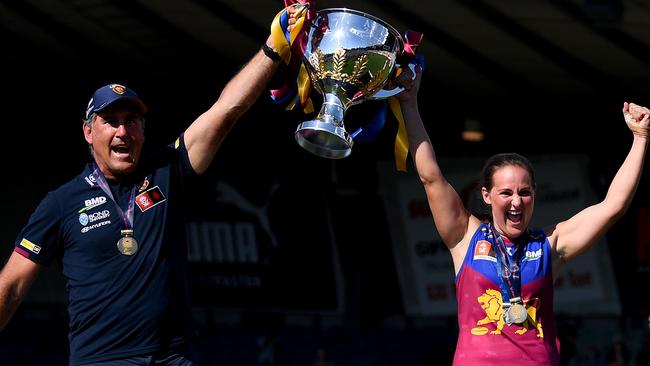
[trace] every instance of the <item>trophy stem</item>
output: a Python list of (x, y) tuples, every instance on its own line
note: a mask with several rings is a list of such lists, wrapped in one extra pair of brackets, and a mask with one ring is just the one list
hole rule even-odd
[(347, 157), (351, 152), (353, 141), (343, 124), (343, 117), (346, 111), (338, 97), (328, 92), (325, 96), (325, 100), (318, 115), (315, 119), (301, 123), (296, 130), (295, 137), (299, 145), (308, 151), (319, 156), (331, 159), (341, 159)]

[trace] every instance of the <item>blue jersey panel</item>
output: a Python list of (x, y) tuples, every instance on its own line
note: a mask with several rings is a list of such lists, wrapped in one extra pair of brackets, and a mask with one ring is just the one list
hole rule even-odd
[[(499, 282), (497, 267), (497, 254), (495, 246), (495, 239), (488, 225), (482, 224), (471, 239), (469, 247), (460, 271), (456, 276), (457, 283), (463, 269), (467, 266), (472, 267), (476, 272), (480, 273), (498, 286)], [(528, 232), (528, 240), (521, 261), (521, 270), (522, 286), (532, 282), (536, 281), (545, 276), (550, 268), (550, 247), (546, 241), (546, 237), (541, 230)], [(512, 258), (512, 252), (508, 251), (509, 256)]]

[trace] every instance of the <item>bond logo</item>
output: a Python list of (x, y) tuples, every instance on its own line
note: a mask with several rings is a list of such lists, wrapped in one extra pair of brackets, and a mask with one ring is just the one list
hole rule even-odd
[(127, 88), (119, 84), (112, 84), (110, 87), (112, 90), (114, 92), (121, 95), (125, 93)]
[(83, 213), (81, 213), (79, 217), (79, 221), (81, 224), (81, 225), (85, 226), (89, 223), (89, 219), (87, 214)]
[(79, 222), (85, 227), (88, 223), (92, 223), (96, 221), (105, 219), (109, 217), (110, 217), (110, 211), (108, 210), (102, 210), (104, 211), (99, 211), (91, 214), (81, 213), (79, 217)]

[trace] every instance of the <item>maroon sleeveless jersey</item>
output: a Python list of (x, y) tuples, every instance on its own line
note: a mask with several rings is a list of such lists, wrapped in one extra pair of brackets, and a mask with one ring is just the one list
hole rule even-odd
[[(553, 315), (553, 288), (551, 247), (543, 231), (531, 231), (526, 234), (527, 239), (521, 261), (521, 297), (529, 315), (524, 323), (507, 325), (503, 318), (502, 297), (498, 275), (496, 241), (488, 224), (481, 224), (471, 239), (465, 258), (456, 278), (456, 285), (458, 309), (459, 335), (453, 365), (493, 365), (502, 363), (521, 366), (526, 365), (557, 365), (559, 361), (559, 343), (556, 336)], [(503, 238), (508, 249), (513, 245)], [(510, 256), (513, 250), (507, 250)]]

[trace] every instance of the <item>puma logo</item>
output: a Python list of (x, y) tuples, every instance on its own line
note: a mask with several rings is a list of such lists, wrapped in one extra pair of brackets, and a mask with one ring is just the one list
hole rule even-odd
[(255, 216), (263, 229), (271, 241), (272, 246), (276, 248), (278, 244), (276, 237), (272, 230), (268, 214), (268, 210), (272, 196), (275, 194), (279, 187), (279, 183), (276, 182), (270, 189), (263, 206), (259, 206), (255, 205), (251, 202), (232, 186), (225, 183), (219, 182), (216, 186), (217, 198), (216, 200), (223, 203), (235, 205), (241, 212), (249, 213)]

